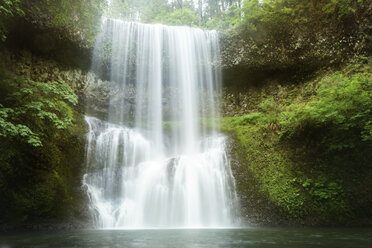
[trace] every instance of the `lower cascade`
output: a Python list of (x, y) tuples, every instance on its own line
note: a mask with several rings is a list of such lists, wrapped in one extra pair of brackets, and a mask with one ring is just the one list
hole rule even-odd
[(107, 122), (93, 117), (85, 117), (89, 127), (87, 142), (87, 170), (84, 181), (90, 200), (90, 208), (95, 218), (95, 223), (98, 228), (183, 228), (228, 227), (235, 226), (237, 221), (235, 184), (226, 150), (226, 137), (216, 131), (214, 121), (218, 107), (218, 98), (220, 90), (220, 73), (217, 64), (219, 57), (218, 32), (208, 31), (186, 27), (174, 27), (126, 22), (110, 19), (104, 19), (101, 33), (96, 42), (92, 70), (110, 79), (109, 108)]

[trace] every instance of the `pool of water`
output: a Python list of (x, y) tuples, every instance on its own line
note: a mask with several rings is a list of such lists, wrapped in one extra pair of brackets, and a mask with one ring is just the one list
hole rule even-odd
[(161, 247), (184, 248), (214, 248), (219, 247), (223, 248), (236, 247), (278, 247), (276, 248), (307, 247), (368, 248), (372, 247), (372, 228), (273, 228), (243, 228), (241, 229), (177, 229), (145, 230), (84, 230), (74, 231), (52, 232), (9, 233), (0, 235), (0, 248), (25, 247), (103, 247), (154, 248)]

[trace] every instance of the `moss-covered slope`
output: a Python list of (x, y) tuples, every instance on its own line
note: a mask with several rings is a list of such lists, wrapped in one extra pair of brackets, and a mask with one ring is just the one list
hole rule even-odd
[(232, 156), (236, 162), (233, 168), (244, 214), (250, 222), (280, 224), (328, 225), (335, 224), (371, 224), (372, 216), (372, 125), (372, 83), (370, 66), (364, 62), (350, 65), (339, 71), (320, 71), (314, 79), (298, 84), (269, 82), (263, 87), (250, 88), (239, 92), (226, 89), (223, 110), (227, 116), (222, 119), (221, 129), (232, 134), (234, 142)]

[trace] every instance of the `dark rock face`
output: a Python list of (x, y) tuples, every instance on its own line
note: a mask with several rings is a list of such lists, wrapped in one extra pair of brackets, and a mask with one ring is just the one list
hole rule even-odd
[(269, 38), (261, 41), (257, 41), (252, 38), (242, 38), (236, 35), (230, 36), (226, 35), (222, 37), (222, 55), (224, 68), (231, 68), (239, 66), (243, 67), (247, 69), (265, 71), (283, 71), (296, 68), (310, 71), (318, 68), (324, 65), (338, 64), (348, 60), (350, 56), (354, 56), (359, 51), (363, 48), (363, 37), (337, 36), (336, 38), (330, 30), (330, 32), (315, 33), (313, 37), (291, 37), (287, 40), (275, 40)]
[(333, 67), (345, 64), (351, 59), (360, 56), (364, 56), (370, 54), (371, 48), (371, 20), (364, 16), (357, 19), (346, 19), (341, 21), (323, 20), (323, 22), (315, 20), (307, 24), (303, 24), (293, 30), (283, 29), (283, 33), (279, 34), (274, 34), (262, 27), (258, 26), (256, 31), (246, 34), (235, 32), (229, 32), (221, 34), (221, 47), (222, 67), (224, 74), (224, 82), (226, 86), (240, 86), (255, 85), (259, 84), (266, 79), (272, 77), (279, 79), (284, 78), (296, 78), (308, 75), (323, 67)]
[[(49, 41), (54, 40), (62, 40), (65, 42), (69, 42), (75, 46), (81, 48), (88, 48), (92, 47), (94, 41), (94, 37), (100, 29), (99, 25), (104, 6), (104, 2), (100, 0), (82, 1), (68, 1), (70, 0), (59, 1), (30, 0), (22, 0), (22, 8), (24, 12), (24, 16), (20, 18), (23, 23), (16, 27), (23, 27), (23, 31), (26, 31), (26, 34), (35, 33), (35, 35), (40, 42), (47, 41), (49, 42), (43, 44), (51, 47)], [(35, 30), (43, 30), (44, 33), (35, 32)], [(41, 48), (41, 46), (35, 43), (36, 47)], [(32, 28), (29, 30), (25, 29), (27, 28)], [(61, 42), (59, 45), (63, 45)]]
[(16, 50), (28, 50), (33, 54), (59, 63), (59, 64), (70, 67), (80, 68), (84, 70), (89, 70), (91, 63), (91, 55), (93, 44), (89, 42), (89, 45), (82, 46), (78, 41), (72, 40), (65, 36), (61, 30), (56, 29), (43, 26), (39, 26), (22, 18), (19, 18), (10, 24), (8, 37), (5, 43), (6, 47)]

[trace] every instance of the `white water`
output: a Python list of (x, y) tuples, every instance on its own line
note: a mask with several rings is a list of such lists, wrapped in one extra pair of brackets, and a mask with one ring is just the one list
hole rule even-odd
[(89, 127), (87, 154), (87, 165), (88, 171), (84, 178), (91, 201), (90, 206), (95, 218), (96, 226), (102, 228), (156, 228), (229, 227), (235, 224), (235, 207), (236, 199), (234, 182), (226, 152), (226, 138), (215, 131), (213, 122), (201, 118), (214, 118), (220, 89), (219, 72), (213, 64), (218, 59), (219, 53), (218, 34), (214, 31), (204, 31), (187, 27), (173, 27), (123, 22), (118, 20), (105, 19), (103, 25), (103, 30), (95, 46), (93, 69), (97, 72), (101, 72), (104, 65), (103, 55), (110, 54), (109, 75), (112, 86), (108, 118), (107, 122), (91, 117), (85, 117)]

